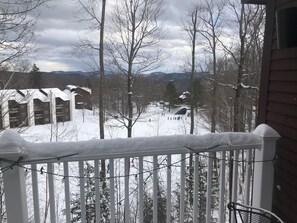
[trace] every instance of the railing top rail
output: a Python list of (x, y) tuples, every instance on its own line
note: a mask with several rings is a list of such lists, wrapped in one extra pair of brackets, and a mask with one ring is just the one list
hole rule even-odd
[(19, 153), (18, 157), (14, 157), (14, 161), (22, 156), (21, 163), (39, 163), (63, 161), (72, 161), (87, 160), (131, 157), (175, 154), (211, 152), (227, 150), (250, 149), (261, 148), (262, 142), (261, 136), (253, 133), (212, 133), (200, 136), (194, 135), (184, 135), (164, 136), (148, 137), (95, 140), (74, 142), (33, 143), (25, 141), (22, 137), (12, 130), (6, 130), (0, 138), (0, 158), (5, 159), (10, 159), (9, 155)]

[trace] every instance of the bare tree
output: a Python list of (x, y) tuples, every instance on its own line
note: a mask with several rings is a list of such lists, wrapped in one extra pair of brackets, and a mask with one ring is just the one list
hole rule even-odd
[(100, 77), (99, 96), (99, 114), (100, 134), (100, 139), (104, 139), (104, 92), (103, 88), (104, 84), (104, 41), (104, 34), (105, 16), (106, 0), (102, 0), (101, 16), (100, 31), (99, 55), (100, 73)]
[(34, 34), (33, 30), (36, 22), (37, 15), (32, 16), (36, 10), (36, 9), (49, 0), (25, 0), (27, 1), (19, 0), (4, 0), (0, 2), (0, 45), (1, 54), (0, 57), (0, 67), (4, 64), (11, 64), (16, 60), (29, 53), (32, 49), (32, 44), (34, 40)]
[(132, 128), (140, 116), (142, 110), (133, 111), (133, 91), (134, 83), (138, 75), (144, 72), (155, 69), (158, 67), (160, 60), (160, 52), (156, 47), (163, 35), (162, 28), (158, 21), (162, 11), (162, 0), (119, 0), (115, 6), (112, 17), (113, 25), (112, 29), (113, 31), (109, 47), (110, 57), (110, 61), (117, 73), (123, 74), (126, 78), (126, 89), (127, 105), (128, 114), (119, 113), (122, 122), (127, 129), (127, 136), (132, 138)]
[(218, 46), (219, 44), (218, 39), (221, 36), (223, 28), (223, 18), (225, 5), (225, 1), (217, 0), (204, 0), (200, 3), (201, 11), (199, 18), (201, 21), (201, 27), (200, 25), (199, 33), (203, 38), (207, 47), (206, 50), (210, 53), (211, 57), (210, 62), (211, 66), (210, 73), (209, 82), (211, 90), (211, 94), (210, 98), (211, 102), (210, 108), (211, 116), (210, 114), (211, 122), (211, 132), (215, 132), (216, 130), (217, 103), (216, 99), (217, 93), (217, 74), (218, 76), (217, 68)]
[[(233, 35), (237, 33), (236, 37), (232, 42), (231, 47), (218, 38), (224, 49), (233, 60), (235, 69), (234, 81), (232, 84), (228, 83), (224, 85), (230, 87), (234, 91), (233, 108), (233, 131), (237, 132), (246, 130), (246, 122), (249, 121), (249, 129), (251, 129), (253, 106), (257, 103), (256, 101), (258, 93), (258, 81), (260, 73), (261, 56), (262, 52), (263, 28), (265, 12), (264, 8), (261, 6), (254, 6), (229, 2), (230, 12), (233, 12), (234, 23), (229, 27), (234, 27)], [(230, 152), (230, 158), (231, 160), (229, 168), (230, 175), (229, 184), (229, 201), (231, 199), (233, 168), (233, 152)]]
[[(196, 58), (196, 45), (197, 35), (199, 28), (199, 21), (200, 21), (198, 16), (201, 11), (201, 7), (197, 4), (195, 5), (191, 5), (186, 14), (186, 18), (183, 19), (183, 27), (186, 32), (187, 32), (189, 39), (191, 47), (191, 64), (190, 85), (190, 134), (194, 134), (194, 122), (195, 124), (194, 117), (194, 76), (196, 72), (196, 66), (195, 68)], [(194, 204), (193, 203), (193, 172), (194, 174), (193, 165), (193, 154), (190, 154), (189, 165), (189, 181), (188, 179), (189, 184), (188, 188), (190, 197), (189, 196), (190, 205)]]
[[(219, 40), (228, 54), (233, 59), (236, 70), (235, 83), (227, 86), (232, 88), (235, 92), (234, 101), (234, 118), (233, 131), (245, 131), (245, 125), (246, 121), (245, 116), (245, 105), (247, 102), (247, 96), (251, 94), (247, 92), (258, 91), (258, 79), (260, 72), (261, 56), (262, 52), (263, 28), (265, 12), (264, 8), (261, 6), (254, 6), (242, 4), (229, 3), (230, 8), (234, 15), (234, 32), (237, 33), (237, 37), (232, 43), (236, 43), (230, 46)], [(253, 100), (258, 96), (253, 95)]]
[(191, 47), (191, 64), (190, 85), (190, 110), (191, 114), (190, 119), (191, 117), (190, 128), (190, 134), (194, 134), (194, 105), (193, 101), (194, 95), (194, 78), (196, 71), (196, 49), (197, 35), (199, 28), (199, 21), (200, 21), (198, 16), (201, 10), (200, 6), (197, 3), (196, 5), (192, 5), (189, 9), (186, 14), (186, 18), (184, 18), (183, 23), (183, 27), (184, 29), (187, 33), (188, 34)]
[[(105, 25), (106, 4), (106, 0), (101, 0), (101, 5), (97, 1), (91, 0), (77, 0), (79, 7), (79, 22), (87, 22), (89, 26), (89, 31), (96, 31), (100, 30), (99, 37), (99, 46), (91, 40), (87, 39), (81, 39), (79, 43), (76, 46), (76, 51), (86, 50), (89, 51), (93, 51), (96, 55), (99, 51), (99, 61), (92, 59), (93, 64), (95, 64), (95, 73), (99, 68), (99, 77), (100, 75), (98, 97), (99, 101), (99, 128), (100, 140), (105, 138), (104, 132), (105, 112), (105, 104), (104, 106), (105, 94), (104, 88), (105, 86), (104, 82), (105, 76), (104, 59)], [(107, 189), (106, 184), (106, 165), (105, 160), (101, 160), (100, 164), (101, 166), (100, 176), (103, 183), (102, 187), (104, 191)], [(100, 6), (102, 7), (100, 11)]]

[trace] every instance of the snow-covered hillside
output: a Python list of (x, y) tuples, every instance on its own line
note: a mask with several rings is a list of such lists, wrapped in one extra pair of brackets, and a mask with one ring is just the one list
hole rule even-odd
[[(66, 141), (79, 141), (99, 138), (99, 119), (98, 114), (88, 110), (75, 110), (75, 117), (73, 121), (63, 123), (32, 126), (23, 131), (21, 134), (27, 141), (34, 142)], [(153, 104), (147, 107), (146, 112), (143, 113), (133, 128), (133, 137), (146, 137), (162, 135), (166, 135), (185, 134), (189, 133), (190, 125), (189, 127), (190, 118), (185, 115), (173, 115), (177, 109), (170, 112), (164, 110), (157, 105)], [(105, 138), (123, 138), (127, 137), (127, 130), (122, 124), (115, 119), (108, 119), (105, 124)], [(196, 134), (198, 135), (210, 132), (204, 128), (205, 126), (202, 119), (197, 116), (196, 119)]]

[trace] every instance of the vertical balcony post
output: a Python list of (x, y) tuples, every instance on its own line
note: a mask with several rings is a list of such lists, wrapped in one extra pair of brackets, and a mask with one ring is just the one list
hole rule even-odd
[[(27, 223), (28, 221), (27, 204), (26, 193), (26, 189), (24, 173), (24, 168), (14, 167), (13, 168), (8, 170), (3, 173), (3, 178), (6, 202), (6, 207), (8, 223), (12, 223), (19, 222)], [(7, 165), (6, 163), (3, 165)]]
[(2, 158), (1, 166), (3, 174), (3, 179), (5, 195), (5, 199), (7, 216), (7, 222), (10, 223), (22, 222), (23, 223), (28, 223), (27, 199), (26, 196), (26, 185), (25, 180), (24, 169), (12, 164), (25, 154), (22, 145), (22, 138), (15, 132), (11, 130), (5, 130), (5, 131), (0, 138), (0, 158)]
[(272, 206), (273, 185), (274, 175), (274, 162), (276, 147), (276, 142), (281, 136), (272, 128), (265, 124), (262, 124), (257, 127), (253, 133), (262, 137), (262, 148), (255, 151), (255, 162), (254, 174), (253, 197), (253, 206), (258, 208), (262, 208), (267, 210), (271, 210)]

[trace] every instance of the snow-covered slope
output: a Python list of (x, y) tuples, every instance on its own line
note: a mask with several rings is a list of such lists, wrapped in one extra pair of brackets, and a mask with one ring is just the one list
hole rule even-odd
[[(63, 123), (31, 126), (20, 134), (26, 140), (32, 142), (68, 141), (78, 141), (94, 139), (99, 139), (99, 119), (98, 114), (87, 110), (74, 110), (75, 117), (73, 121)], [(175, 111), (170, 112), (166, 111), (156, 105), (150, 105), (133, 127), (133, 132), (132, 130), (133, 137), (145, 137), (165, 135), (185, 134), (189, 133), (190, 125), (189, 126), (190, 118), (186, 115), (180, 116), (174, 115)], [(127, 130), (120, 122), (115, 119), (108, 119), (105, 123), (105, 138), (123, 138), (127, 137)], [(196, 134), (199, 135), (209, 132), (202, 126), (206, 126), (204, 124), (199, 122), (201, 120), (197, 116), (196, 127)]]

